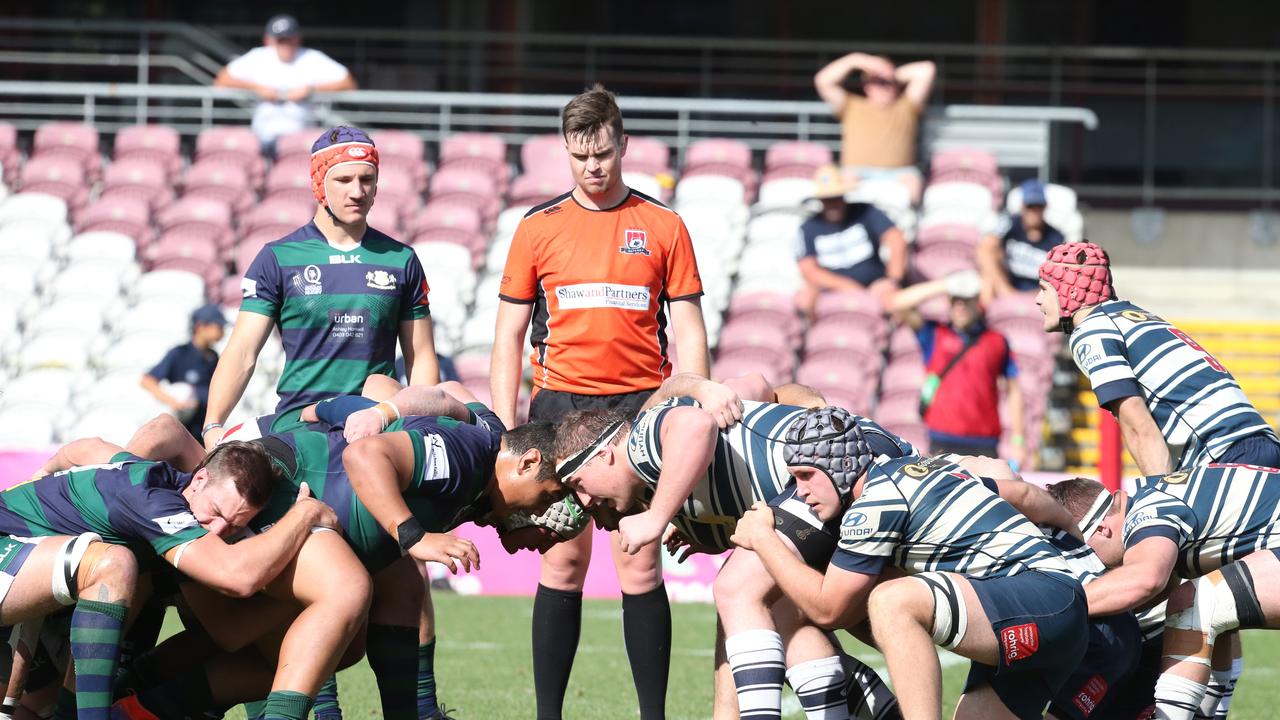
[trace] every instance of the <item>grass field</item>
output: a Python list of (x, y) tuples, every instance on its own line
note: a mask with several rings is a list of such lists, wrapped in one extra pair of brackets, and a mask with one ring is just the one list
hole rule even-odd
[[(524, 720), (535, 715), (530, 653), (531, 599), (521, 598), (462, 597), (454, 594), (436, 594), (436, 608), (440, 628), (437, 655), (437, 678), (441, 698), (461, 720)], [(565, 717), (577, 720), (607, 720), (639, 717), (622, 640), (620, 603), (607, 601), (586, 601), (582, 638), (567, 697)], [(705, 720), (711, 718), (711, 651), (714, 629), (714, 608), (703, 604), (673, 604), (673, 655), (667, 707), (669, 720)], [(1280, 633), (1255, 631), (1245, 633), (1246, 669), (1230, 713), (1233, 720), (1269, 720), (1280, 716)], [(380, 716), (374, 679), (366, 662), (339, 674), (341, 701), (346, 718), (375, 718)], [(948, 716), (962, 685), (967, 661), (944, 653), (944, 699)], [(847, 648), (881, 671), (884, 665), (881, 657), (842, 633)], [(788, 720), (803, 719), (797, 703), (787, 694)], [(245, 717), (238, 707), (227, 716), (239, 720)]]

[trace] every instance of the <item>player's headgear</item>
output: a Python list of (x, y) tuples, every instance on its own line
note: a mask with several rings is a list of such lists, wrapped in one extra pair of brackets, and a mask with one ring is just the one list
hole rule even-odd
[(829, 406), (807, 410), (786, 432), (783, 458), (788, 466), (810, 466), (822, 471), (829, 477), (842, 500), (849, 500), (853, 486), (871, 464), (872, 454), (861, 428), (852, 414), (841, 408)]
[(1109, 258), (1105, 250), (1097, 245), (1086, 241), (1063, 244), (1052, 249), (1039, 270), (1039, 277), (1054, 287), (1058, 296), (1061, 330), (1068, 334), (1073, 330), (1072, 315), (1082, 307), (1096, 304), (1115, 297), (1109, 265)]
[(328, 174), (338, 167), (350, 164), (366, 164), (372, 166), (376, 172), (379, 166), (379, 156), (373, 141), (362, 129), (346, 126), (336, 126), (324, 132), (313, 144), (311, 150), (311, 185), (315, 199), (325, 208), (329, 209), (329, 202), (326, 194), (325, 183)]
[(616, 421), (607, 426), (596, 439), (581, 451), (561, 461), (557, 466), (556, 470), (558, 478), (563, 481), (571, 477), (606, 446), (611, 443), (626, 423), (622, 421)]
[(589, 525), (590, 517), (575, 495), (571, 494), (554, 503), (540, 515), (529, 515), (521, 513), (514, 513), (504, 520), (501, 528), (505, 533), (527, 527), (539, 527), (547, 529), (563, 541), (574, 539)]

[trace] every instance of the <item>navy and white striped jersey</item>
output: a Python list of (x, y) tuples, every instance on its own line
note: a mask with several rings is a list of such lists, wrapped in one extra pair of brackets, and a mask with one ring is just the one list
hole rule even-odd
[[(785, 433), (807, 409), (802, 407), (745, 401), (742, 421), (719, 433), (714, 454), (704, 480), (699, 482), (671, 523), (699, 543), (726, 550), (738, 519), (757, 501), (769, 501), (793, 483), (783, 455)], [(627, 442), (627, 455), (630, 465), (652, 491), (657, 488), (662, 466), (661, 425), (666, 414), (675, 407), (698, 405), (691, 397), (672, 399), (641, 414), (632, 425)], [(898, 457), (916, 452), (912, 445), (865, 418), (858, 419), (874, 453)]]
[(1182, 449), (1181, 457), (1176, 460), (1175, 469), (1184, 470), (1210, 463), (1221, 456), (1233, 442), (1250, 435), (1265, 434), (1275, 439), (1275, 433), (1251, 404), (1231, 374), (1189, 336), (1158, 317), (1127, 301), (1111, 301), (1100, 304), (1078, 325), (1070, 337), (1070, 349), (1077, 366), (1089, 379), (1100, 406), (1125, 397), (1142, 397), (1168, 444)]
[(869, 470), (861, 493), (842, 518), (839, 543), (831, 562), (844, 570), (876, 576), (887, 563), (910, 573), (933, 571), (953, 572), (976, 578), (1008, 576), (1035, 569), (1075, 576), (1063, 555), (1035, 525), (966, 470), (942, 458), (911, 457), (874, 463)]
[(1126, 549), (1152, 536), (1167, 537), (1178, 545), (1175, 573), (1185, 578), (1196, 578), (1261, 549), (1280, 548), (1280, 470), (1240, 465), (1210, 465), (1202, 468), (1139, 479), (1126, 511), (1123, 538)]

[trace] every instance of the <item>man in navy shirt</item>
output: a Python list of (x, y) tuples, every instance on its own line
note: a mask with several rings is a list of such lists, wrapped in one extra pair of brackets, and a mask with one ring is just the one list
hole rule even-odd
[[(172, 348), (157, 365), (142, 376), (141, 385), (159, 400), (171, 408), (196, 439), (201, 439), (201, 422), (204, 417), (210, 381), (218, 360), (218, 355), (211, 347), (224, 336), (226, 320), (219, 306), (210, 304), (197, 309), (192, 316), (192, 338), (190, 342)], [(173, 386), (180, 383), (190, 386), (193, 392), (185, 397)], [(169, 383), (168, 387), (162, 386), (161, 381)]]
[[(823, 211), (801, 224), (797, 239), (797, 263), (807, 286), (797, 294), (797, 307), (807, 315), (811, 315), (818, 295), (825, 290), (868, 289), (877, 295), (884, 305), (899, 288), (906, 271), (906, 245), (904, 236), (884, 213), (867, 203), (847, 203), (843, 197), (851, 188), (833, 164), (818, 169), (815, 178), (815, 197), (823, 202)], [(881, 258), (881, 244), (890, 250), (887, 265)]]
[(1033, 179), (1022, 183), (1022, 210), (1018, 216), (1004, 216), (993, 232), (984, 238), (978, 249), (978, 263), (983, 276), (984, 300), (1012, 293), (1037, 291), (1039, 284), (1039, 267), (1045, 260), (1049, 251), (1066, 241), (1061, 232), (1045, 222), (1046, 195), (1044, 183)]

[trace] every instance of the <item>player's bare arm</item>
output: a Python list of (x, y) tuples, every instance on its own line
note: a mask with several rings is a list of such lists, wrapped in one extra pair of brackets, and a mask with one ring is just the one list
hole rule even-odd
[(994, 478), (997, 486), (999, 496), (1008, 502), (1016, 509), (1035, 524), (1042, 526), (1049, 526), (1061, 529), (1084, 541), (1083, 537), (1077, 523), (1071, 513), (1044, 490), (1019, 478), (1012, 479)]
[[(1164, 537), (1147, 537), (1125, 551), (1123, 564), (1108, 571), (1085, 587), (1091, 617), (1110, 615), (1145, 606), (1169, 586), (1177, 555), (1177, 546), (1171, 539)], [(1097, 532), (1108, 532), (1109, 528), (1103, 525)]]
[(712, 381), (703, 376), (693, 373), (680, 373), (669, 378), (652, 394), (642, 407), (641, 411), (652, 408), (674, 397), (690, 396), (694, 398), (704, 410), (716, 418), (719, 427), (726, 428), (741, 420), (743, 411), (742, 400), (732, 385)]
[(516, 406), (521, 375), (521, 347), (532, 316), (533, 305), (500, 300), (495, 327), (494, 342), (491, 353), (490, 386), (493, 410), (507, 427), (514, 427)]
[(473, 543), (450, 534), (425, 532), (409, 510), (403, 496), (411, 481), (414, 466), (412, 442), (407, 432), (393, 432), (364, 438), (348, 446), (343, 455), (343, 463), (355, 493), (380, 525), (400, 544), (402, 551), (420, 561), (440, 562), (456, 573), (459, 567), (467, 572), (479, 566), (479, 555)]
[(252, 312), (240, 312), (238, 316), (227, 344), (220, 357), (210, 383), (205, 423), (204, 442), (207, 449), (217, 444), (224, 432), (223, 424), (241, 398), (256, 367), (257, 358), (270, 334), (274, 322), (272, 318)]
[(76, 440), (63, 446), (33, 475), (33, 480), (56, 472), (60, 472), (78, 466), (101, 464), (109, 462), (111, 457), (124, 450), (120, 447), (99, 438), (95, 437)]
[(1172, 473), (1172, 460), (1164, 437), (1142, 398), (1138, 396), (1130, 396), (1107, 404), (1107, 408), (1115, 414), (1120, 427), (1125, 448), (1129, 450), (1142, 473), (1148, 476)]
[(183, 472), (193, 472), (205, 456), (205, 449), (173, 415), (161, 414), (146, 423), (135, 432), (123, 449), (128, 452), (141, 458), (165, 462)]
[(294, 559), (315, 526), (340, 532), (340, 525), (333, 510), (323, 503), (310, 498), (308, 487), (303, 483), (296, 502), (278, 523), (265, 532), (230, 545), (215, 533), (209, 533), (187, 544), (170, 549), (164, 556), (169, 563), (194, 580), (232, 597), (246, 598), (263, 589)]
[(643, 547), (660, 539), (667, 525), (690, 495), (697, 484), (705, 475), (715, 450), (718, 428), (715, 419), (708, 413), (698, 408), (685, 406), (674, 408), (665, 415), (660, 432), (663, 448), (662, 469), (649, 508), (642, 513), (623, 518), (619, 523), (621, 548), (630, 554), (635, 554)]
[(710, 377), (710, 367), (705, 322), (699, 297), (670, 301), (669, 306), (675, 333), (676, 347), (680, 363), (683, 371), (706, 377)]
[(776, 532), (773, 510), (765, 503), (757, 502), (739, 521), (731, 540), (735, 545), (755, 552), (783, 591), (812, 622), (824, 628), (849, 628), (866, 619), (866, 599), (879, 577), (847, 571), (830, 564), (825, 574), (807, 566)]
[(438, 358), (435, 351), (432, 318), (428, 316), (412, 320), (402, 321), (399, 328), (399, 339), (401, 350), (405, 360), (406, 374), (410, 385), (435, 385), (440, 383)]

